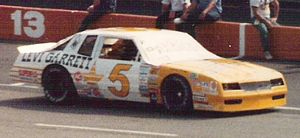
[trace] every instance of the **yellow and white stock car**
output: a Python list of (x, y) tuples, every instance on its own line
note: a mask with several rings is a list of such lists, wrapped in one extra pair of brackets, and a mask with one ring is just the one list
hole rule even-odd
[(139, 28), (107, 28), (103, 29), (89, 30), (73, 35), (56, 43), (46, 43), (17, 47), (20, 53), (15, 62), (10, 74), (14, 80), (24, 82), (41, 84), (44, 90), (45, 96), (49, 101), (59, 104), (70, 102), (81, 96), (94, 97), (115, 100), (135, 101), (140, 102), (161, 104), (171, 111), (206, 110), (230, 112), (265, 109), (285, 105), (287, 94), (287, 85), (282, 74), (274, 70), (242, 61), (231, 60), (220, 57), (208, 51), (200, 44), (190, 36), (185, 33), (167, 30), (163, 30)]

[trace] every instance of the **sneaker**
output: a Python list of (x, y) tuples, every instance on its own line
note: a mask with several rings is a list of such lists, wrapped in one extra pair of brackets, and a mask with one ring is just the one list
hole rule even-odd
[(268, 60), (274, 59), (273, 58), (269, 51), (265, 51), (264, 54), (265, 58)]
[(180, 18), (176, 18), (172, 21), (176, 24), (178, 24), (185, 23), (183, 22), (185, 21)]

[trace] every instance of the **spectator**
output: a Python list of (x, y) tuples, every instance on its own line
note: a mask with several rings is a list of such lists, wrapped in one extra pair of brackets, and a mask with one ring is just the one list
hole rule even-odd
[[(264, 55), (267, 60), (269, 60), (273, 58), (270, 52), (269, 32), (269, 30), (275, 26), (278, 26), (277, 19), (279, 15), (279, 4), (278, 0), (250, 0), (251, 18), (253, 19), (253, 23), (255, 26), (260, 32), (263, 50), (264, 50)], [(274, 15), (271, 19), (271, 13), (269, 5), (272, 4), (274, 9), (273, 11), (273, 15)]]
[(81, 23), (81, 27), (80, 25), (78, 32), (86, 30), (90, 24), (91, 24), (99, 18), (108, 13), (115, 10), (116, 6), (116, 0), (94, 0), (92, 5), (91, 5), (87, 8), (88, 14)]
[(183, 14), (183, 12), (190, 4), (190, 0), (162, 0), (162, 14), (159, 16), (158, 17), (156, 21), (156, 28), (162, 29), (163, 27), (164, 29), (164, 24), (165, 24), (171, 19), (173, 19), (179, 17)]
[(221, 18), (221, 14), (223, 10), (222, 7), (222, 0), (192, 0), (192, 2), (191, 4), (181, 17), (174, 20), (175, 23), (180, 25), (181, 26), (179, 30), (182, 31), (189, 33), (191, 36), (195, 37), (195, 25), (198, 24), (202, 23), (213, 22), (218, 20)]

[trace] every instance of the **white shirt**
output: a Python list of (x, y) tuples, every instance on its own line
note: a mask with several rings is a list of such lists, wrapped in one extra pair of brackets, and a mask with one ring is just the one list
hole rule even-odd
[(255, 7), (259, 8), (258, 9), (258, 13), (264, 17), (269, 18), (270, 18), (270, 9), (269, 4), (273, 2), (275, 0), (250, 0), (251, 18), (252, 17), (253, 19), (254, 15), (253, 10), (252, 11), (252, 6)]
[(184, 4), (190, 4), (190, 0), (162, 0), (162, 2), (160, 3), (168, 5), (171, 4), (171, 11), (183, 11), (184, 7)]

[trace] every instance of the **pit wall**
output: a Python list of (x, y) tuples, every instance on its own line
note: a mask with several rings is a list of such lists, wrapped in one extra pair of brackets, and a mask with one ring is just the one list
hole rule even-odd
[[(34, 8), (0, 5), (0, 39), (5, 40), (44, 42), (50, 42), (57, 41), (76, 32), (79, 27), (81, 22), (88, 13), (84, 11), (64, 10), (37, 8)], [(206, 48), (212, 52), (225, 57), (233, 57), (238, 58), (245, 57), (249, 58), (262, 59), (263, 57), (259, 33), (251, 24), (243, 23), (237, 23), (231, 22), (219, 21), (212, 24), (204, 24), (196, 26), (196, 39)], [(296, 61), (300, 61), (300, 27), (293, 27), (282, 26), (273, 28), (270, 33), (271, 51), (275, 59)], [(155, 21), (156, 17), (150, 16), (133, 15), (125, 14), (107, 14), (90, 27), (93, 28), (116, 27), (155, 27)], [(174, 24), (170, 23), (166, 26), (170, 29), (175, 29)]]

